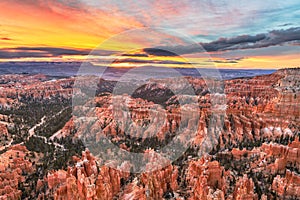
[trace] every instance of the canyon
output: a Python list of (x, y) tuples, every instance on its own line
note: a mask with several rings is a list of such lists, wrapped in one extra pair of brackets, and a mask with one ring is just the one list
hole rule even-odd
[[(147, 199), (174, 199), (181, 200), (211, 199), (229, 200), (299, 199), (300, 181), (300, 68), (293, 69), (281, 69), (269, 75), (221, 80), (192, 77), (171, 78), (151, 80), (138, 88), (131, 94), (125, 90), (121, 93), (115, 93), (114, 89), (117, 82), (100, 78), (92, 97), (87, 89), (92, 78), (80, 79), (76, 77), (55, 79), (42, 75), (0, 75), (0, 136), (1, 140), (0, 169), (0, 199), (99, 199), (103, 200), (118, 199), (128, 200)], [(133, 87), (134, 83), (123, 83), (124, 88)], [(31, 131), (34, 126), (35, 137), (31, 137)], [(193, 95), (187, 92), (192, 87)]]

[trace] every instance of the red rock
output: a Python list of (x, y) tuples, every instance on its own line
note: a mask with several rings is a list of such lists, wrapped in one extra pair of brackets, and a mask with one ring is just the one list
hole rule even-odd
[(109, 200), (113, 198), (120, 190), (121, 184), (121, 178), (127, 178), (129, 174), (106, 166), (98, 167), (94, 157), (89, 153), (91, 152), (87, 151), (83, 153), (82, 158), (79, 160), (75, 158), (77, 161), (76, 166), (72, 167), (69, 167), (67, 171), (60, 170), (52, 173), (49, 173), (46, 179), (49, 189), (54, 190), (54, 199), (98, 199)]
[(243, 178), (240, 178), (237, 183), (235, 189), (233, 193), (233, 199), (236, 200), (258, 200), (258, 197), (256, 193), (255, 195), (254, 188), (254, 184), (252, 180), (247, 178), (247, 175), (244, 175)]
[(225, 176), (225, 172), (224, 170), (217, 161), (210, 162), (206, 157), (196, 161), (190, 161), (187, 171), (186, 179), (190, 188), (190, 199), (212, 199), (216, 197), (218, 199), (224, 199), (224, 193), (226, 189)]
[(274, 178), (272, 185), (272, 189), (275, 193), (279, 195), (279, 197), (283, 199), (286, 198), (291, 198), (291, 199), (299, 197), (300, 185), (300, 177), (295, 174), (295, 173), (288, 171), (284, 177), (282, 177), (278, 175)]
[(166, 192), (169, 191), (176, 191), (178, 188), (177, 178), (178, 176), (178, 171), (177, 167), (170, 165), (160, 170), (149, 172), (145, 172), (141, 174), (141, 182), (144, 186), (146, 195), (146, 197), (154, 199), (161, 199)]
[(25, 177), (23, 176), (22, 172), (31, 173), (33, 172), (32, 163), (25, 159), (25, 156), (28, 151), (25, 146), (18, 145), (14, 145), (16, 146), (12, 146), (9, 150), (4, 153), (0, 155), (0, 199), (20, 199), (22, 193), (18, 188), (18, 184), (24, 181), (25, 181)]

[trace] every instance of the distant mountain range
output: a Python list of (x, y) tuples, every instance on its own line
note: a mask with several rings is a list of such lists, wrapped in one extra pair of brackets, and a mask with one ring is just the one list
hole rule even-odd
[(142, 68), (116, 68), (110, 67), (106, 68), (89, 64), (82, 66), (80, 62), (5, 62), (0, 64), (0, 75), (7, 74), (44, 74), (48, 76), (59, 77), (67, 77), (74, 76), (85, 73), (90, 74), (96, 73), (100, 75), (105, 79), (113, 80), (117, 80), (121, 77), (124, 78), (124, 76), (131, 79), (156, 78), (166, 78), (176, 76), (186, 76), (199, 77), (204, 74), (214, 78), (231, 79), (245, 77), (250, 77), (267, 74), (270, 74), (277, 70), (271, 69), (212, 69), (206, 68), (202, 69), (188, 68), (160, 68), (149, 66)]

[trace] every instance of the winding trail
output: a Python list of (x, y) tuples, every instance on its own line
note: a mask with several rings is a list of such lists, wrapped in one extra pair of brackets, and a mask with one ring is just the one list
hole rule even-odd
[(11, 141), (7, 144), (1, 147), (0, 146), (0, 151), (4, 150), (6, 148), (10, 147), (12, 145), (13, 139), (11, 139)]
[[(39, 126), (45, 123), (46, 116), (44, 116), (41, 120), (41, 122), (32, 127), (29, 131), (28, 130), (29, 136), (27, 137), (27, 141), (28, 140), (32, 137), (40, 138), (43, 139), (45, 144), (47, 144), (52, 145), (52, 144), (57, 148), (62, 148), (60, 149), (65, 150), (64, 146), (58, 143), (54, 142), (49, 142), (47, 138), (44, 136), (40, 136), (35, 134), (35, 129)], [(62, 110), (53, 116), (55, 116), (61, 114), (65, 109)]]
[(35, 130), (36, 128), (44, 123), (45, 123), (46, 116), (43, 116), (40, 123), (37, 124), (30, 129), (28, 130), (29, 136), (25, 139), (29, 140), (29, 138), (33, 136), (34, 134), (35, 136)]
[[(43, 139), (44, 143), (47, 144), (52, 145), (52, 144), (57, 148), (59, 148), (63, 150), (64, 151), (66, 150), (63, 145), (60, 144), (52, 141), (50, 142), (49, 140), (51, 140), (50, 137), (48, 141), (48, 139), (44, 136), (36, 135), (35, 130), (37, 127), (43, 125), (46, 121), (46, 116), (43, 116), (41, 119), (41, 121), (28, 130), (28, 137), (25, 139), (28, 140), (32, 137), (34, 137), (38, 138)], [(63, 109), (54, 115), (52, 116), (55, 116), (60, 114), (66, 109), (68, 108), (65, 108)], [(7, 145), (4, 147), (2, 147), (3, 149), (7, 147), (11, 146), (12, 140), (9, 145)], [(24, 142), (22, 142), (19, 144), (24, 144)], [(0, 149), (1, 151), (1, 147)]]

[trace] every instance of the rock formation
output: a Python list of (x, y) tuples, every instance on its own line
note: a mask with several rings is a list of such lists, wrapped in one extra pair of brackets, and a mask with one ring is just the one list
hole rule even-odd
[(28, 151), (25, 146), (15, 145), (17, 146), (12, 146), (9, 150), (4, 153), (0, 155), (0, 199), (20, 199), (22, 194), (22, 192), (19, 188), (19, 184), (25, 181), (26, 177), (26, 174), (29, 173), (33, 172), (32, 163), (27, 159), (26, 158), (27, 153), (28, 155)]

